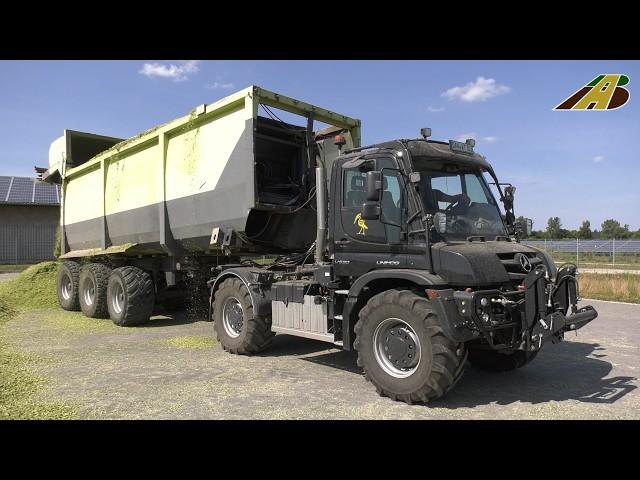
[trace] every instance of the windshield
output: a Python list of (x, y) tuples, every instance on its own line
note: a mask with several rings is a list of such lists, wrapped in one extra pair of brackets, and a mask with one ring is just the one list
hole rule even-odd
[(434, 240), (465, 240), (470, 236), (481, 236), (488, 240), (495, 240), (495, 236), (503, 236), (507, 235), (497, 204), (480, 170), (452, 164), (437, 163), (432, 160), (420, 162), (420, 159), (414, 159), (414, 169), (422, 174), (419, 186), (420, 195), (426, 212), (434, 215)]

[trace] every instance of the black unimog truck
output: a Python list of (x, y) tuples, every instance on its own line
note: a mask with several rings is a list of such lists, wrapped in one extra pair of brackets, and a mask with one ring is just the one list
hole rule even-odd
[[(328, 202), (324, 191), (326, 165), (319, 165), (316, 174), (317, 235), (313, 265), (301, 257), (286, 259), (267, 268), (221, 265), (219, 274), (210, 282), (213, 319), (222, 346), (231, 353), (250, 354), (265, 349), (276, 332), (324, 340), (358, 352), (358, 363), (380, 394), (410, 403), (441, 397), (454, 386), (464, 372), (466, 361), (486, 370), (503, 371), (515, 369), (531, 362), (546, 341), (561, 342), (566, 331), (579, 329), (598, 315), (591, 306), (577, 308), (576, 266), (569, 263), (558, 268), (547, 254), (519, 243), (513, 210), (514, 187), (499, 182), (490, 164), (473, 150), (474, 140), (444, 142), (429, 140), (430, 129), (423, 129), (423, 138), (393, 141), (345, 151), (333, 160), (328, 183)], [(503, 216), (484, 176), (495, 184), (506, 212)], [(333, 143), (340, 147), (344, 139), (338, 134)]]

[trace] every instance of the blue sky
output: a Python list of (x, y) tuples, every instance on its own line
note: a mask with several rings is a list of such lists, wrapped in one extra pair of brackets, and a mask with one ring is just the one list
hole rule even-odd
[[(418, 137), (420, 127), (431, 126), (434, 139), (454, 139), (472, 134), (477, 140), (476, 151), (486, 156), (501, 180), (516, 184), (516, 214), (534, 218), (534, 229), (543, 229), (549, 216), (560, 216), (565, 228), (575, 228), (586, 218), (597, 229), (604, 219), (614, 217), (634, 230), (640, 229), (640, 166), (637, 139), (640, 133), (640, 61), (180, 61), (142, 60), (138, 61), (0, 61), (0, 175), (33, 175), (33, 165), (46, 166), (49, 146), (66, 128), (125, 138), (188, 112), (198, 104), (210, 103), (252, 83), (363, 120), (363, 144), (398, 138)], [(621, 73), (629, 75), (631, 98), (625, 106), (613, 111), (561, 112), (551, 109), (600, 73)]]

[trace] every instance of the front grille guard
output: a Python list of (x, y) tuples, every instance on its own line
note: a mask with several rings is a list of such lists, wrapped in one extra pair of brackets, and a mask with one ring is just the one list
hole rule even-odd
[[(458, 314), (463, 320), (461, 325), (473, 331), (476, 336), (481, 336), (489, 348), (497, 350), (521, 350), (534, 351), (539, 350), (545, 341), (550, 340), (554, 342), (561, 341), (566, 331), (577, 330), (597, 317), (597, 312), (593, 307), (587, 306), (577, 310), (577, 286), (575, 266), (569, 265), (559, 270), (554, 282), (547, 277), (544, 268), (538, 267), (525, 276), (520, 289), (509, 291), (504, 291), (496, 289), (480, 290), (470, 292), (460, 291), (453, 292), (453, 298), (458, 308)], [(487, 311), (486, 301), (494, 314), (492, 304), (501, 303), (504, 313), (496, 315), (504, 321), (489, 323), (483, 319), (480, 312)], [(511, 341), (496, 343), (495, 332), (512, 328)], [(483, 306), (482, 299), (487, 299)], [(572, 313), (567, 316), (570, 308)]]

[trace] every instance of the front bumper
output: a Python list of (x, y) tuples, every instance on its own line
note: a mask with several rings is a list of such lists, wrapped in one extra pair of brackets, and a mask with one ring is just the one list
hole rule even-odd
[(430, 295), (435, 312), (438, 316), (445, 335), (457, 343), (478, 340), (489, 348), (497, 350), (515, 350), (538, 351), (549, 339), (553, 342), (561, 341), (565, 332), (580, 329), (598, 316), (597, 312), (591, 305), (577, 309), (577, 300), (575, 284), (575, 270), (558, 276), (555, 283), (547, 279), (541, 271), (531, 273), (525, 278), (523, 290), (505, 291), (495, 289), (470, 291), (438, 290), (436, 294)]

